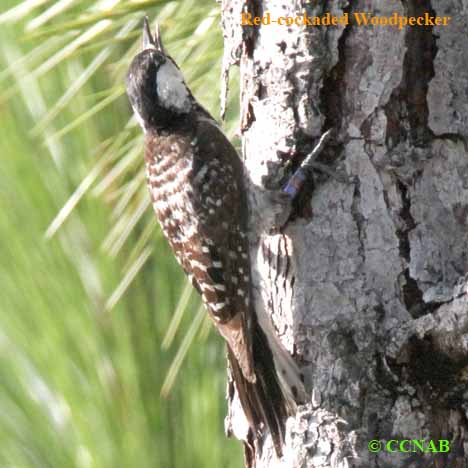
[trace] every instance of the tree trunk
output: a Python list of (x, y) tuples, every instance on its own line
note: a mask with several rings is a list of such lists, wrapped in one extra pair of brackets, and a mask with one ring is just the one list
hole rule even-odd
[[(285, 452), (282, 462), (277, 461), (270, 440), (265, 440), (263, 450), (256, 453), (256, 467), (468, 467), (468, 144), (468, 0), (410, 0), (402, 3), (395, 0), (309, 2), (278, 0), (223, 0), (223, 26), (225, 38), (225, 67), (238, 63), (241, 74), (241, 129), (245, 162), (252, 182), (252, 246), (256, 291), (272, 318), (279, 336), (304, 370), (311, 399), (288, 423)], [(314, 146), (323, 132), (333, 126), (336, 134), (320, 159), (338, 173), (338, 179), (320, 173), (302, 192), (288, 225), (279, 233), (266, 232), (263, 220), (269, 209), (258, 202), (262, 188), (281, 184)], [(289, 16), (348, 15), (349, 25), (328, 26), (285, 26), (277, 23), (241, 26), (241, 13), (262, 16), (269, 12), (271, 20)], [(451, 17), (446, 26), (357, 26), (354, 13), (370, 12), (381, 17), (437, 16)], [(401, 440), (424, 440), (422, 450), (415, 444)], [(373, 439), (380, 441), (380, 449), (367, 446)]]

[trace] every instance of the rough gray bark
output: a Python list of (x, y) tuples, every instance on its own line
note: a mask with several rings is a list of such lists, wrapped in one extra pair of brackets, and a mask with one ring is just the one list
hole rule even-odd
[[(257, 467), (468, 467), (468, 80), (468, 2), (451, 0), (395, 0), (307, 2), (279, 0), (222, 0), (226, 66), (238, 63), (241, 73), (241, 126), (245, 162), (252, 181), (252, 248), (258, 295), (271, 315), (281, 339), (303, 367), (311, 394), (310, 404), (299, 408), (298, 414), (288, 422), (287, 446), (283, 460), (278, 462), (267, 439), (262, 454), (257, 453)], [(271, 207), (263, 205), (261, 188), (279, 184), (281, 176), (299, 163), (326, 129), (332, 126), (337, 130), (336, 140), (321, 159), (347, 175), (347, 183), (320, 175), (295, 208), (295, 216), (281, 233), (264, 232), (263, 220)], [(288, 27), (275, 24), (241, 28), (240, 19), (242, 10), (257, 15), (269, 11), (272, 17), (299, 15), (305, 8), (309, 16), (367, 11), (385, 15), (419, 15), (425, 12), (453, 17), (448, 27), (359, 27), (355, 25), (332, 27)], [(450, 439), (450, 453), (370, 453), (367, 444), (371, 440)]]

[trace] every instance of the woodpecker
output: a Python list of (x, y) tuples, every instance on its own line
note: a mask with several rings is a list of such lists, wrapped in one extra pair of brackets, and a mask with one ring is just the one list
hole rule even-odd
[(162, 230), (175, 255), (194, 287), (200, 294), (215, 327), (227, 343), (229, 369), (254, 441), (259, 441), (268, 430), (272, 437), (277, 455), (281, 457), (285, 422), (304, 393), (298, 370), (291, 357), (280, 344), (271, 324), (265, 326), (265, 319), (258, 316), (252, 300), (248, 229), (249, 214), (242, 161), (234, 148), (211, 116), (196, 100), (187, 86), (179, 67), (165, 51), (157, 27), (154, 38), (145, 17), (143, 32), (143, 50), (135, 56), (129, 68), (126, 84), (128, 96), (136, 118), (145, 135), (145, 159), (147, 183), (154, 209)]

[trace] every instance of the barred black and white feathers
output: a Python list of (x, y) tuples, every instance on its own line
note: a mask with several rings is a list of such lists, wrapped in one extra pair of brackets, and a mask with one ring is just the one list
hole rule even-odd
[[(255, 439), (268, 428), (272, 435), (277, 453), (281, 453), (285, 419), (294, 403), (291, 397), (301, 384), (295, 366), (290, 357), (260, 325), (251, 298), (250, 260), (247, 234), (248, 208), (241, 161), (236, 151), (207, 112), (199, 105), (186, 85), (176, 64), (164, 51), (158, 33), (154, 39), (145, 20), (143, 51), (133, 59), (127, 78), (127, 91), (134, 113), (145, 133), (145, 157), (148, 185), (154, 208), (162, 229), (177, 259), (199, 293), (217, 329), (227, 342), (230, 367), (240, 400)], [(293, 383), (287, 382), (280, 375), (292, 376)]]

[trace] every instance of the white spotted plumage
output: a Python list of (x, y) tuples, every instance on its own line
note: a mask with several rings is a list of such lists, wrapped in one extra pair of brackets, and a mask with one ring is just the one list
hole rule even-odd
[(146, 21), (143, 41), (145, 49), (133, 59), (127, 77), (127, 93), (138, 121), (145, 133), (145, 155), (147, 182), (154, 208), (164, 234), (168, 240), (178, 261), (194, 286), (198, 290), (217, 329), (227, 342), (231, 373), (251, 429), (251, 436), (260, 443), (258, 436), (267, 428), (271, 431), (277, 453), (281, 454), (285, 420), (292, 403), (277, 378), (276, 357), (277, 350), (269, 347), (270, 338), (266, 336), (270, 331), (261, 324), (250, 297), (251, 293), (249, 243), (247, 234), (248, 210), (242, 163), (235, 150), (211, 117), (194, 99), (175, 63), (165, 53), (158, 34), (153, 38)]

